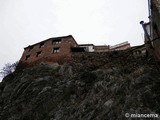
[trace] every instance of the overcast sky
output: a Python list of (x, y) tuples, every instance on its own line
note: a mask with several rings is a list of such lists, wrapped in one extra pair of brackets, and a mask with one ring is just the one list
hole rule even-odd
[(126, 41), (130, 42), (132, 46), (143, 44), (143, 31), (139, 23), (141, 20), (148, 21), (148, 15), (147, 0), (0, 0), (0, 68), (2, 68), (5, 63), (12, 63), (19, 60), (23, 52), (23, 48), (27, 46), (46, 39), (59, 36), (72, 35), (76, 40), (79, 44), (92, 43), (96, 45), (114, 45)]

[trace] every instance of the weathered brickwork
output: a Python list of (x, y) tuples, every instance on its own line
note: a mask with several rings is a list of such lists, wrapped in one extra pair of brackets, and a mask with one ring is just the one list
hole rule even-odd
[(42, 62), (47, 63), (55, 63), (53, 62), (63, 63), (68, 61), (71, 60), (71, 47), (75, 47), (78, 46), (78, 45), (74, 39), (71, 35), (67, 36), (54, 38), (51, 38), (36, 44), (29, 46), (24, 49), (24, 52), (20, 60), (20, 63), (24, 64), (28, 64), (30, 65)]

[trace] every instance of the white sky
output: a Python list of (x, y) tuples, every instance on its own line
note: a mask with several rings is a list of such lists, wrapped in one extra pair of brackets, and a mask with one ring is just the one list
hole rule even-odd
[(143, 44), (143, 31), (139, 23), (141, 20), (148, 21), (148, 15), (147, 0), (0, 0), (0, 68), (2, 68), (5, 63), (12, 63), (19, 60), (23, 52), (23, 48), (27, 46), (46, 39), (53, 37), (69, 35), (73, 35), (73, 36), (79, 44), (92, 43), (96, 45), (114, 45), (126, 41), (130, 42), (132, 46)]

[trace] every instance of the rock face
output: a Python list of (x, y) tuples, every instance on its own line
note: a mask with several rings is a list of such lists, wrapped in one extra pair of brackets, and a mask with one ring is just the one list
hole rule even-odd
[(125, 113), (139, 113), (137, 114), (148, 113), (146, 114), (155, 113), (160, 114), (160, 75), (156, 64), (154, 60), (150, 58), (146, 58), (145, 56), (134, 56), (128, 51), (118, 51), (120, 52), (104, 53), (83, 53), (75, 54), (73, 60), (69, 63), (61, 65), (55, 64), (50, 65), (42, 64), (21, 70), (17, 70), (13, 73), (4, 78), (0, 85), (0, 120), (77, 120), (125, 120)]

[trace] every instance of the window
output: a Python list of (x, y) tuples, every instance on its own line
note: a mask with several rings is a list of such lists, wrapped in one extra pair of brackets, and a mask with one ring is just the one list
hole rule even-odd
[(39, 47), (41, 48), (44, 47), (44, 42), (41, 42)]
[(60, 51), (60, 49), (58, 48), (53, 48), (53, 53), (59, 53)]
[(36, 57), (40, 56), (42, 52), (40, 51), (38, 52), (37, 53)]
[(52, 40), (52, 44), (60, 44), (61, 43), (61, 39), (54, 39), (56, 40)]
[(25, 59), (25, 60), (29, 60), (28, 59), (30, 56), (31, 55), (27, 55)]
[(33, 46), (29, 46), (29, 48), (28, 52), (30, 52), (33, 48)]

